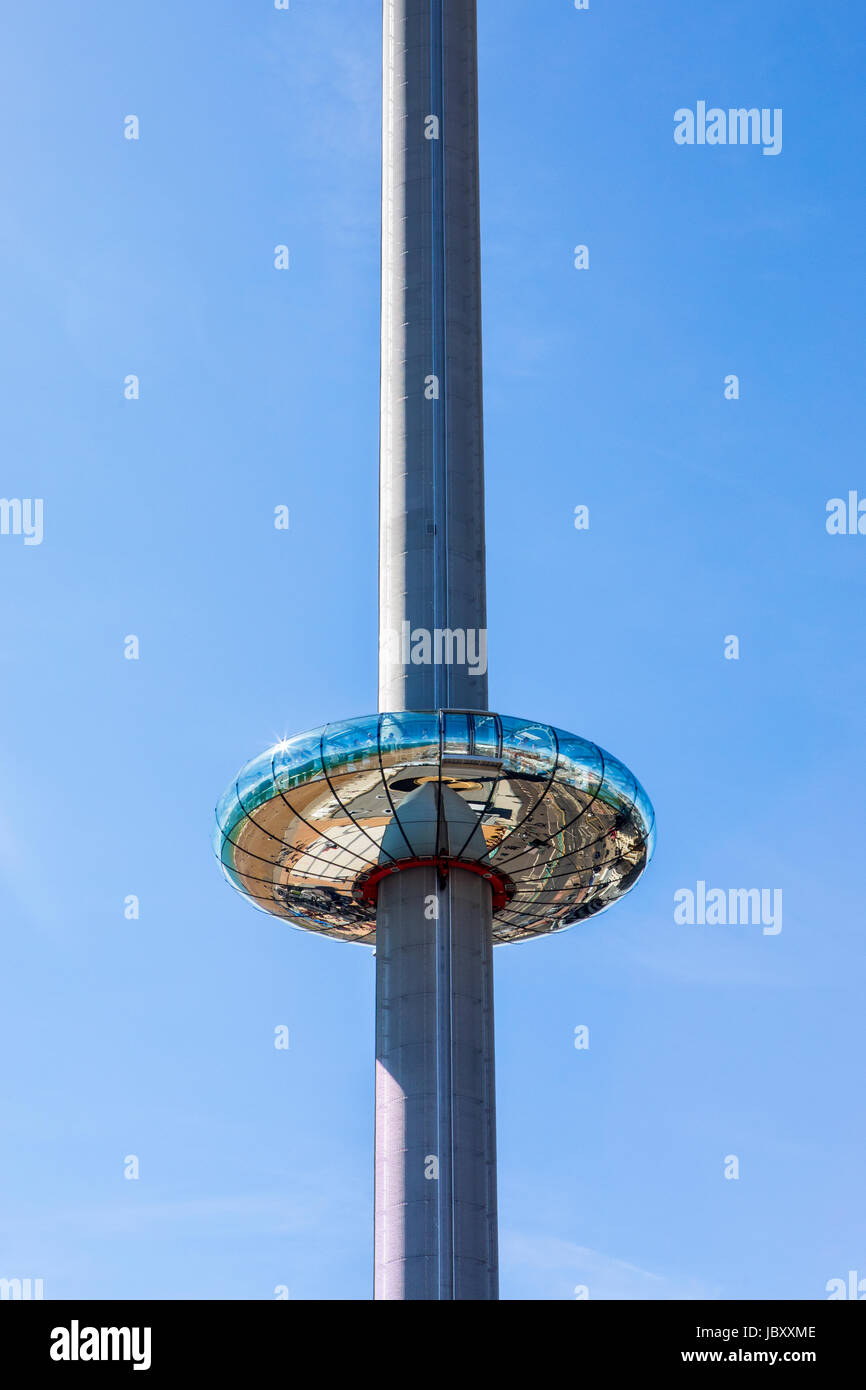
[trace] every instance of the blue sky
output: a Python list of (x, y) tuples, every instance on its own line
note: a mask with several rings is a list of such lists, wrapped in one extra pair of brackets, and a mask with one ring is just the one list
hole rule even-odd
[[(263, 0), (130, 4), (12, 6), (2, 21), (2, 495), (45, 499), (43, 544), (0, 535), (3, 715), (0, 725), (0, 919), (3, 923), (0, 1276), (44, 1278), (46, 1297), (270, 1298), (281, 1284), (296, 1298), (363, 1299), (371, 1295), (373, 956), (255, 914), (224, 883), (209, 850), (212, 806), (237, 767), (278, 737), (375, 709), (380, 45), (378, 0), (294, 0), (287, 14)], [(608, 914), (554, 938), (496, 951), (502, 1297), (568, 1299), (584, 1284), (593, 1298), (823, 1298), (827, 1280), (866, 1270), (862, 1172), (864, 724), (863, 580), (866, 536), (828, 536), (826, 502), (866, 486), (862, 360), (864, 293), (862, 98), (866, 16), (854, 2), (605, 0), (479, 0), (491, 705), (586, 734), (632, 766), (657, 806), (659, 849), (640, 888)], [(784, 150), (675, 145), (673, 112), (697, 104), (783, 109)], [(676, 924), (673, 894), (696, 885), (782, 889), (783, 930)], [(272, 268), (277, 243), (290, 245), (291, 270)], [(590, 247), (590, 270), (573, 269), (574, 245)], [(272, 527), (277, 504), (291, 508), (289, 532)], [(140, 376), (140, 400), (123, 399), (127, 374)], [(140, 140), (123, 139), (126, 115), (139, 115)], [(290, 1028), (289, 1052), (272, 1047), (278, 1024)], [(140, 661), (123, 659), (128, 634), (140, 638)], [(576, 1026), (590, 1027), (589, 1051), (573, 1048)], [(573, 528), (577, 505), (590, 507), (589, 531)], [(740, 660), (724, 659), (726, 636), (740, 637)], [(124, 920), (128, 894), (140, 897), (140, 920)], [(724, 1179), (726, 1156), (739, 1157), (740, 1179)]]

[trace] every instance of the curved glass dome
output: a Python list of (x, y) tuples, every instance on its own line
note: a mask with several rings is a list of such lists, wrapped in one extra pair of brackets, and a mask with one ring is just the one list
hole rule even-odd
[[(441, 712), (380, 714), (330, 724), (275, 745), (243, 768), (217, 805), (214, 848), (230, 883), (257, 906), (300, 927), (338, 939), (375, 944), (375, 904), (364, 897), (363, 884), (385, 866), (407, 865), (418, 857), (411, 822), (400, 822), (401, 803), (426, 782), (449, 787), (463, 798), (472, 813), (471, 830), (457, 859), (468, 858), (508, 887), (507, 899), (493, 913), (493, 941), (512, 942), (562, 929), (605, 909), (630, 889), (648, 864), (654, 848), (654, 812), (646, 792), (623, 764), (590, 741), (543, 724), (493, 713)], [(382, 848), (383, 836), (394, 821), (401, 833), (388, 835), (389, 852)], [(480, 856), (479, 827), (487, 850)]]

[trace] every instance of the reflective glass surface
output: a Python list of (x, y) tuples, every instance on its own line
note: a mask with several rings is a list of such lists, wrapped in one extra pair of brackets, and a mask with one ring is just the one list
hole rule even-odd
[[(359, 891), (369, 874), (381, 864), (409, 862), (415, 855), (413, 822), (401, 820), (401, 806), (409, 795), (428, 784), (447, 786), (465, 801), (471, 813), (449, 853), (460, 859), (471, 841), (474, 858), (504, 879), (510, 898), (493, 916), (494, 941), (517, 941), (560, 929), (605, 909), (631, 888), (649, 862), (655, 841), (654, 812), (646, 792), (620, 761), (579, 736), (535, 722), (485, 713), (441, 712), (383, 714), (335, 723), (288, 740), (267, 751), (243, 768), (217, 804), (214, 847), (228, 881), (260, 908), (300, 926), (338, 939), (375, 942), (375, 908)], [(390, 830), (387, 853), (381, 848), (385, 831)]]
[(370, 717), (378, 723), (383, 765), (412, 762), (438, 764), (440, 745), (440, 721), (437, 713), (399, 712)]
[(321, 776), (321, 748), (322, 730), (318, 729), (307, 733), (295, 736), (278, 745), (272, 750), (274, 775), (281, 790), (289, 791), (306, 781)]

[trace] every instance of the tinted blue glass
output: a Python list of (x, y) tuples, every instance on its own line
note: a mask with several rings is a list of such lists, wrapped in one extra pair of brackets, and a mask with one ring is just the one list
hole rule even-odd
[(557, 776), (579, 790), (594, 794), (600, 786), (602, 775), (602, 759), (600, 751), (595, 744), (578, 736), (556, 729), (559, 747), (559, 759), (557, 769)]
[(475, 755), (486, 758), (499, 758), (501, 754), (501, 726), (496, 716), (487, 714), (471, 716), (472, 751)]
[(274, 774), (277, 789), (282, 792), (286, 792), (298, 785), (322, 776), (320, 749), (322, 730), (318, 729), (295, 736), (272, 751)]
[(414, 759), (421, 763), (438, 762), (439, 754), (439, 719), (436, 713), (424, 713), (406, 712), (402, 713), (386, 713), (381, 716), (380, 737), (383, 764), (403, 763)]
[(231, 862), (225, 862), (230, 859), (232, 849), (232, 845), (226, 844), (220, 864), (221, 869), (224, 877), (229, 884), (238, 891), (243, 892), (246, 897), (245, 891), (242, 887), (238, 878), (232, 870)]
[(215, 817), (214, 823), (211, 835), (211, 846), (217, 858), (222, 860), (223, 854), (223, 847), (225, 842), (224, 825), (226, 822)]
[[(218, 802), (215, 813), (217, 829), (215, 837), (220, 833), (229, 833), (230, 829), (243, 814), (237, 799), (236, 782), (232, 781)], [(217, 853), (219, 853), (219, 845), (217, 845)]]
[(604, 785), (602, 789), (602, 798), (610, 804), (619, 806), (626, 810), (633, 808), (636, 800), (636, 785), (634, 775), (614, 756), (603, 750), (605, 764)]
[(556, 742), (553, 731), (550, 726), (503, 716), (501, 720), (503, 735), (503, 758), (507, 769), (538, 777), (550, 777), (556, 760)]
[(469, 715), (449, 712), (444, 715), (443, 732), (443, 753), (451, 756), (464, 755), (468, 754), (470, 743), (470, 730)]
[(246, 813), (253, 813), (257, 807), (274, 796), (273, 750), (269, 749), (245, 766), (238, 775), (237, 784), (238, 799)]
[(326, 726), (323, 742), (323, 761), (328, 773), (339, 773), (350, 769), (379, 768), (378, 716), (369, 716), (363, 718), (343, 721)]
[(635, 777), (635, 807), (640, 819), (644, 836), (648, 837), (652, 834), (654, 846), (654, 836), (655, 814), (653, 806), (647, 793), (639, 781)]

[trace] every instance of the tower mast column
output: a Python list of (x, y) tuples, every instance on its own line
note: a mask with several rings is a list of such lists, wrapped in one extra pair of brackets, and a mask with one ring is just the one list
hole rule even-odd
[[(487, 709), (476, 20), (476, 0), (384, 0), (382, 355), (380, 494), (380, 711)], [(382, 879), (376, 919), (376, 1298), (417, 1300), (498, 1298), (491, 888), (477, 873), (412, 867)], [(447, 853), (456, 795), (439, 781), (434, 853)], [(406, 661), (416, 633), (426, 634), (430, 661)], [(453, 825), (451, 854), (465, 844), (465, 827)]]

